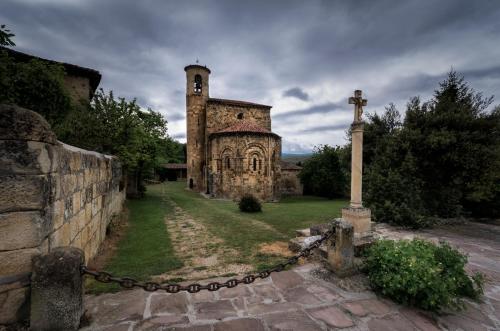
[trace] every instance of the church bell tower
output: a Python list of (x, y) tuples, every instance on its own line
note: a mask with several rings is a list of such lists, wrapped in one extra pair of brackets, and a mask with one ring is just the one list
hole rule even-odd
[(189, 65), (185, 67), (187, 85), (186, 86), (186, 103), (187, 141), (186, 145), (187, 155), (187, 184), (189, 188), (198, 191), (204, 190), (204, 178), (206, 162), (206, 145), (205, 138), (206, 116), (206, 104), (209, 97), (209, 79), (210, 71), (206, 66), (196, 65)]

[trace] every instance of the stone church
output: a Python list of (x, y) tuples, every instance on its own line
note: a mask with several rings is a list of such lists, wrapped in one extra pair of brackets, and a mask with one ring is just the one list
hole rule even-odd
[[(241, 196), (249, 193), (264, 201), (274, 201), (279, 200), (281, 193), (281, 137), (271, 131), (271, 118), (270, 114), (271, 106), (249, 102), (214, 98), (209, 98), (209, 76), (211, 72), (207, 67), (196, 64), (185, 66), (187, 82), (186, 95), (187, 129), (187, 184), (190, 189), (208, 194), (213, 197), (238, 200)], [(294, 172), (297, 186), (294, 193), (301, 191), (301, 187)]]

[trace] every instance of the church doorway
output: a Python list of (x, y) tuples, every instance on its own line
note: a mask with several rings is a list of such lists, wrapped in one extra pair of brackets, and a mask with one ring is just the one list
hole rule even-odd
[(192, 189), (193, 189), (194, 185), (193, 180), (194, 179), (190, 178), (189, 183), (189, 188)]

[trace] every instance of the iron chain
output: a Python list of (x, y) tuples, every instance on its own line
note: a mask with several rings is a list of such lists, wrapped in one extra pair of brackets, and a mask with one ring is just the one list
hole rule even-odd
[(177, 293), (181, 291), (186, 291), (190, 293), (196, 293), (202, 290), (216, 291), (222, 288), (233, 288), (240, 284), (250, 284), (259, 279), (264, 279), (268, 277), (274, 272), (280, 272), (286, 269), (286, 267), (298, 263), (299, 259), (303, 257), (307, 257), (312, 254), (312, 250), (320, 247), (322, 243), (331, 237), (335, 234), (335, 227), (326, 232), (317, 240), (302, 250), (296, 255), (289, 258), (284, 262), (254, 274), (247, 275), (240, 279), (234, 278), (221, 283), (219, 282), (213, 282), (206, 285), (195, 283), (184, 286), (179, 284), (161, 284), (154, 282), (140, 282), (132, 278), (126, 277), (115, 277), (107, 272), (88, 269), (85, 265), (81, 265), (81, 274), (92, 276), (96, 281), (104, 283), (115, 283), (124, 288), (130, 289), (136, 287), (144, 289), (146, 291), (153, 292), (158, 290), (162, 290), (168, 293)]

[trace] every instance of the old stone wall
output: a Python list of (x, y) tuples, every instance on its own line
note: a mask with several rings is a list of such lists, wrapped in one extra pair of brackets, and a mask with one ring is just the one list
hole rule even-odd
[(81, 100), (90, 101), (90, 94), (91, 90), (89, 78), (86, 77), (66, 75), (64, 80), (64, 84), (68, 91), (73, 101), (77, 103)]
[(27, 313), (26, 299), (29, 291), (32, 258), (60, 246), (72, 246), (84, 249), (86, 262), (95, 255), (106, 234), (106, 229), (113, 216), (121, 211), (125, 196), (122, 181), (121, 165), (116, 158), (66, 145), (57, 141), (47, 122), (38, 114), (32, 111), (13, 106), (0, 105), (0, 324), (8, 324), (25, 317)]
[(281, 184), (280, 186), (282, 195), (303, 195), (303, 187), (298, 176), (300, 169), (286, 169), (282, 168), (281, 173)]
[(237, 200), (245, 194), (251, 194), (264, 201), (271, 201), (280, 199), (280, 169), (281, 139), (274, 135), (263, 135), (247, 133), (217, 136), (211, 139), (210, 148), (209, 172), (211, 187), (210, 192), (215, 197)]
[[(240, 106), (228, 104), (224, 104), (212, 102), (209, 100), (206, 107), (206, 137), (213, 133), (228, 127), (243, 119), (251, 122), (261, 127), (271, 131), (271, 125), (270, 108), (266, 108), (246, 106)], [(237, 118), (239, 114), (242, 118)]]

